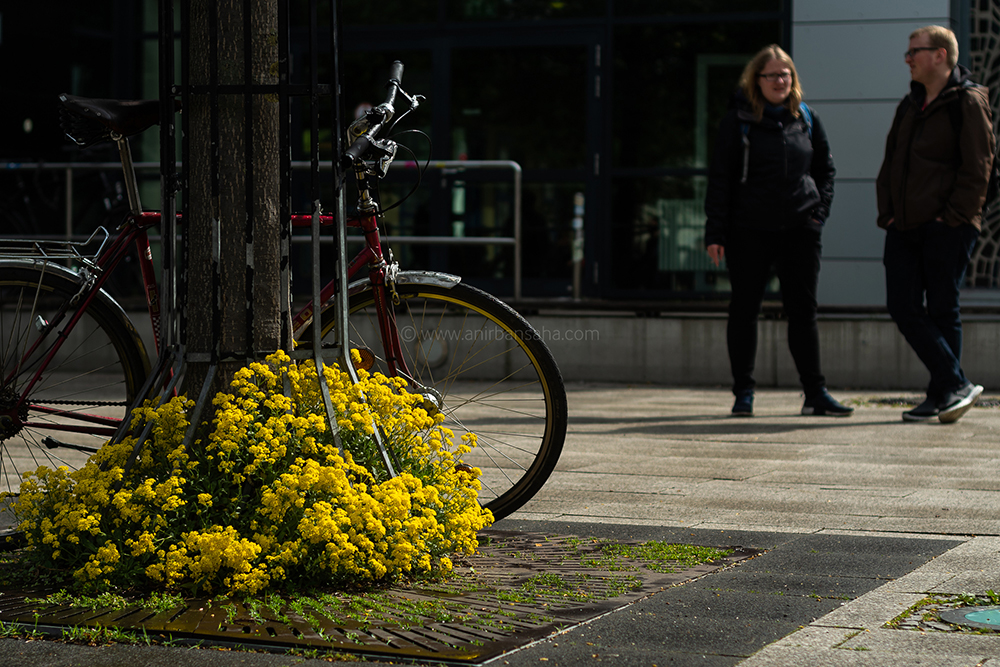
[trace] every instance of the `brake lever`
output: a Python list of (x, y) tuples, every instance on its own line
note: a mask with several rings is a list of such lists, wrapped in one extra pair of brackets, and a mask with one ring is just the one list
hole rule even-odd
[(381, 153), (380, 157), (376, 160), (374, 164), (378, 178), (381, 179), (386, 177), (389, 168), (396, 154), (397, 148), (397, 143), (389, 139), (371, 141), (373, 148)]
[(352, 122), (348, 129), (348, 136), (351, 143), (374, 127), (378, 126), (389, 121), (393, 118), (395, 111), (392, 106), (385, 103), (382, 103), (375, 107), (365, 110), (364, 115)]
[(409, 102), (409, 108), (398, 117), (392, 124), (389, 129), (390, 132), (404, 117), (419, 107), (420, 100), (426, 100), (425, 96), (417, 94), (412, 96), (407, 93), (397, 86), (397, 93)]

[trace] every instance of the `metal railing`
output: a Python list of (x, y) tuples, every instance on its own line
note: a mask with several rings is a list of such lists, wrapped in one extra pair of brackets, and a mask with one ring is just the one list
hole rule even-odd
[[(513, 186), (513, 236), (505, 237), (421, 236), (382, 236), (386, 242), (415, 245), (475, 245), (514, 246), (513, 299), (520, 299), (522, 290), (522, 170), (518, 162), (502, 160), (464, 160), (460, 161), (431, 161), (427, 167), (449, 174), (475, 170), (511, 170)], [(121, 170), (120, 162), (9, 162), (0, 164), (0, 171), (30, 170), (65, 171), (65, 239), (71, 241), (73, 222), (73, 179), (75, 171), (94, 171)], [(393, 162), (391, 169), (395, 171), (421, 168), (414, 161)], [(160, 169), (160, 162), (135, 162), (135, 170), (151, 171)], [(293, 169), (306, 170), (311, 164), (305, 161), (292, 161)], [(306, 237), (293, 237), (293, 243), (306, 243), (311, 240)], [(321, 170), (332, 171), (332, 163), (321, 163)], [(161, 240), (158, 236), (150, 235), (150, 240), (156, 242)], [(348, 236), (346, 240), (351, 241), (362, 237)], [(321, 242), (326, 243), (334, 240), (324, 238)]]

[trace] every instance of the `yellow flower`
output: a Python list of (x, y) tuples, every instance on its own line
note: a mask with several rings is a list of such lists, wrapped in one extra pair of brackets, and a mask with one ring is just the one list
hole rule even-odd
[[(477, 444), (470, 433), (456, 446), (440, 415), (429, 416), (402, 379), (361, 372), (357, 385), (335, 366), (325, 366), (323, 376), (336, 414), (327, 415), (314, 363), (294, 363), (281, 351), (238, 371), (227, 391), (214, 396), (212, 422), (201, 425), (193, 446), (183, 443), (193, 403), (181, 395), (158, 406), (150, 401), (133, 412), (133, 424), (152, 423), (151, 437), (142, 444), (133, 463), (134, 437), (101, 449), (81, 471), (42, 468), (26, 475), (14, 508), (27, 539), (29, 556), (45, 567), (63, 567), (91, 585), (130, 585), (185, 586), (193, 590), (254, 594), (291, 579), (311, 582), (355, 582), (388, 579), (415, 572), (446, 572), (452, 568), (451, 553), (471, 553), (476, 547), (476, 532), (493, 520), (477, 503), (479, 470), (456, 471), (455, 464)], [(377, 428), (401, 473), (388, 479), (372, 436)], [(340, 432), (330, 433), (331, 421)]]

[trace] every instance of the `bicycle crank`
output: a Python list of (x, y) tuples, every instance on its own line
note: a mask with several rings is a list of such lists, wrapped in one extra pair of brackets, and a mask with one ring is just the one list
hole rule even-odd
[(19, 398), (10, 387), (5, 387), (0, 394), (0, 442), (16, 435), (23, 427), (24, 423), (28, 418), (28, 409), (26, 404), (22, 404), (18, 410)]

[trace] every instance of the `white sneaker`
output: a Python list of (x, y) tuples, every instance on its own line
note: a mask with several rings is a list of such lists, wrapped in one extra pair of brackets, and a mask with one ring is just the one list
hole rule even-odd
[(969, 383), (957, 391), (947, 394), (945, 398), (940, 404), (940, 411), (938, 415), (940, 422), (945, 423), (953, 423), (962, 417), (974, 404), (984, 390), (982, 386)]

